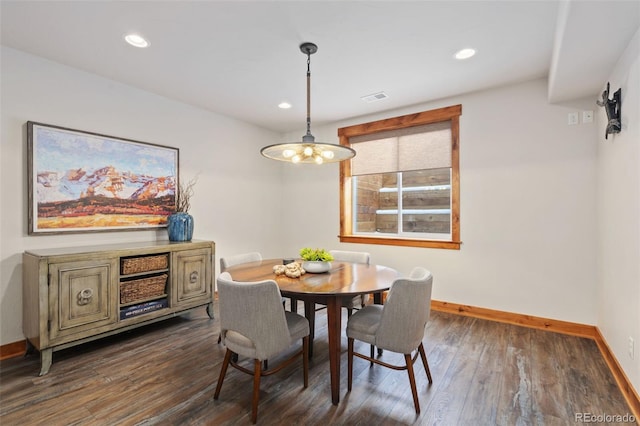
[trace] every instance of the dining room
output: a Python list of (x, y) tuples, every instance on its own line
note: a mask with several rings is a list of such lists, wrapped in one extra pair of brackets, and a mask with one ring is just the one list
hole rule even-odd
[[(640, 318), (640, 249), (638, 112), (638, 5), (633, 2), (484, 2), (488, 9), (513, 21), (504, 31), (529, 30), (532, 38), (546, 40), (546, 56), (533, 58), (543, 69), (515, 80), (497, 80), (482, 87), (464, 85), (478, 69), (465, 73), (456, 90), (409, 96), (431, 80), (447, 80), (427, 64), (415, 63), (420, 80), (410, 88), (390, 90), (410, 66), (391, 68), (389, 79), (369, 82), (367, 69), (381, 69), (359, 20), (376, 12), (374, 23), (393, 25), (400, 35), (391, 45), (407, 62), (443, 53), (429, 51), (426, 41), (435, 40), (450, 61), (455, 49), (444, 38), (412, 38), (415, 19), (429, 15), (429, 2), (415, 2), (416, 14), (384, 1), (377, 5), (270, 2), (197, 2), (189, 11), (167, 1), (153, 9), (116, 2), (95, 2), (94, 6), (72, 2), (2, 2), (0, 192), (0, 333), (2, 392), (10, 389), (9, 377), (29, 392), (9, 405), (3, 393), (1, 417), (28, 413), (27, 405), (41, 400), (42, 419), (53, 419), (59, 406), (86, 406), (79, 411), (106, 425), (110, 406), (125, 424), (175, 422), (182, 416), (188, 424), (233, 424), (233, 417), (249, 423), (251, 379), (230, 370), (218, 401), (212, 399), (226, 347), (217, 343), (220, 327), (216, 304), (212, 320), (202, 307), (180, 317), (54, 353), (50, 373), (38, 378), (39, 358), (20, 359), (26, 347), (23, 325), (23, 255), (25, 251), (167, 240), (167, 228), (104, 232), (55, 232), (45, 236), (30, 232), (28, 121), (32, 121), (179, 149), (179, 177), (184, 183), (196, 177), (190, 210), (194, 220), (194, 240), (215, 241), (211, 289), (220, 273), (219, 258), (258, 250), (265, 259), (297, 258), (302, 247), (370, 252), (372, 262), (407, 276), (418, 265), (433, 273), (433, 307), (424, 342), (434, 379), (430, 387), (419, 360), (415, 366), (422, 415), (416, 417), (406, 375), (356, 359), (353, 389), (347, 394), (347, 312), (341, 309), (340, 348), (339, 403), (331, 402), (329, 330), (327, 310), (318, 310), (308, 388), (303, 391), (298, 363), (262, 382), (259, 422), (273, 425), (282, 413), (293, 424), (334, 423), (355, 424), (372, 415), (379, 424), (472, 424), (470, 412), (492, 409), (480, 401), (484, 382), (499, 388), (493, 396), (503, 421), (488, 413), (486, 423), (509, 424), (517, 415), (575, 419), (545, 397), (546, 411), (536, 411), (533, 395), (522, 407), (504, 405), (520, 390), (562, 388), (557, 400), (579, 398), (566, 392), (577, 384), (587, 394), (595, 377), (603, 389), (600, 400), (618, 388), (611, 414), (638, 413)], [(300, 140), (305, 128), (305, 80), (308, 62), (298, 47), (303, 41), (316, 41), (319, 50), (312, 55), (311, 128), (316, 140), (340, 145), (339, 129), (461, 105), (459, 120), (459, 248), (453, 249), (349, 241), (342, 227), (344, 212), (340, 163), (292, 164), (267, 159), (259, 153), (265, 146)], [(197, 56), (209, 57), (211, 69), (192, 63), (184, 43), (171, 54), (160, 53), (163, 37), (152, 40), (149, 50), (131, 50), (121, 42), (120, 30), (145, 16), (153, 16), (178, 34), (188, 21), (196, 33), (206, 15), (216, 23), (218, 33), (208, 35)], [(598, 27), (610, 13), (621, 18), (614, 58), (584, 70), (579, 58), (600, 56), (573, 40), (572, 29), (595, 42), (607, 42)], [(219, 86), (241, 86), (256, 96), (265, 86), (283, 88), (296, 107), (287, 111), (276, 108), (254, 120), (266, 106), (244, 97), (235, 100), (209, 88), (212, 79)], [(608, 119), (605, 109), (596, 104), (609, 81), (612, 93), (622, 88), (621, 132), (605, 135)], [(113, 45), (94, 45), (68, 35), (74, 21), (119, 32)], [(356, 110), (345, 110), (336, 96), (362, 79), (359, 96), (387, 90), (390, 99), (367, 103), (358, 98)], [(569, 85), (565, 72), (595, 77), (597, 83), (576, 94), (553, 97)], [(181, 66), (170, 70), (181, 77), (174, 94), (151, 85), (174, 62)], [(119, 398), (120, 389), (141, 390), (154, 389), (142, 399), (149, 407), (124, 407), (135, 397)], [(165, 410), (159, 406), (174, 393), (158, 374), (164, 371), (184, 396)], [(158, 70), (127, 81), (119, 80), (117, 63), (141, 70)], [(568, 406), (577, 413), (595, 412), (599, 403), (578, 399)], [(259, 42), (236, 29), (251, 24), (264, 36)], [(516, 52), (506, 36), (493, 41), (497, 50)], [(88, 65), (65, 57), (65, 47), (90, 60)], [(231, 33), (245, 49), (224, 48)], [(207, 92), (201, 104), (184, 100), (197, 92)], [(472, 26), (473, 9), (464, 9), (460, 19)], [(95, 396), (71, 402), (81, 387)], [(554, 47), (573, 65), (568, 68), (552, 54)], [(563, 378), (558, 383), (543, 382), (537, 374)], [(406, 103), (384, 105), (404, 92)], [(590, 331), (592, 338), (576, 337), (575, 328)], [(234, 73), (242, 76), (244, 84), (229, 84)], [(451, 79), (464, 65), (457, 61), (450, 70)], [(233, 114), (221, 108), (226, 101), (238, 108)], [(488, 74), (508, 76), (512, 70), (508, 67)], [(468, 61), (482, 59), (490, 43)], [(190, 368), (176, 364), (189, 353)], [(493, 349), (505, 357), (486, 359)], [(30, 27), (35, 39), (21, 38)], [(490, 23), (492, 14), (477, 10)], [(100, 372), (90, 384), (87, 374)], [(104, 406), (88, 399), (104, 398)], [(380, 29), (382, 39), (394, 39)], [(304, 410), (312, 401), (317, 410)], [(466, 35), (464, 27), (451, 33)], [(70, 424), (80, 419), (63, 417)]]

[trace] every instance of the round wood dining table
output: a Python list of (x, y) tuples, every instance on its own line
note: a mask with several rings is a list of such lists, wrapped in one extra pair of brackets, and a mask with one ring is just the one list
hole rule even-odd
[(276, 275), (273, 271), (273, 266), (283, 264), (283, 259), (267, 259), (257, 262), (253, 262), (236, 265), (227, 269), (234, 281), (247, 282), (253, 282), (267, 280), (275, 280), (279, 287), (282, 295), (303, 301), (305, 305), (305, 316), (310, 320), (311, 342), (313, 338), (315, 303), (325, 304), (327, 308), (327, 316), (331, 393), (333, 405), (338, 404), (340, 399), (340, 364), (341, 342), (341, 298), (347, 296), (353, 296), (374, 293), (374, 303), (381, 303), (381, 294), (390, 288), (394, 280), (400, 276), (398, 271), (384, 266), (336, 261), (331, 262), (331, 267), (328, 272), (315, 274), (307, 273), (298, 278), (290, 278), (283, 275)]

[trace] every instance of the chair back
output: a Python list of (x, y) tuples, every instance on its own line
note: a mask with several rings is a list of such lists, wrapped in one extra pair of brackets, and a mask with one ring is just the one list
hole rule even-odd
[(421, 267), (415, 267), (409, 277), (396, 279), (391, 286), (388, 296), (384, 305), (379, 327), (376, 332), (375, 345), (381, 349), (385, 349), (404, 354), (410, 353), (418, 347), (423, 339), (426, 325), (430, 315), (430, 311), (433, 276), (429, 271)]
[(366, 252), (349, 251), (337, 250), (331, 250), (330, 253), (336, 261), (342, 261), (356, 263), (370, 264), (370, 254)]
[(258, 252), (250, 252), (232, 256), (224, 257), (220, 257), (220, 272), (223, 272), (230, 267), (239, 264), (251, 262), (261, 261), (263, 256)]
[[(262, 360), (268, 359), (288, 348), (291, 344), (291, 337), (282, 304), (280, 291), (275, 281), (269, 280), (258, 282), (240, 282), (232, 281), (231, 276), (228, 272), (222, 272), (217, 279), (219, 302), (219, 311), (222, 339), (225, 340), (227, 332), (239, 333), (251, 342), (247, 345), (255, 347), (256, 358)], [(232, 348), (228, 346), (233, 351), (246, 356), (241, 347)]]

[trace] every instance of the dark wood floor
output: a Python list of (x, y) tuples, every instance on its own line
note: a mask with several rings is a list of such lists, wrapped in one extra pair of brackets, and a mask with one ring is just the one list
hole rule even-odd
[[(263, 379), (258, 418), (259, 425), (565, 425), (576, 423), (576, 413), (618, 415), (631, 414), (596, 346), (591, 340), (433, 311), (424, 342), (434, 381), (430, 387), (420, 362), (415, 363), (422, 414), (416, 417), (406, 373), (368, 364), (365, 360), (354, 359), (354, 381), (352, 393), (346, 390), (346, 337), (343, 338), (341, 401), (337, 406), (331, 405), (326, 334), (326, 316), (319, 310), (317, 317), (315, 353), (310, 365), (309, 388), (303, 390), (301, 369), (298, 362), (275, 375)], [(208, 318), (203, 310), (120, 335), (54, 353), (54, 362), (48, 375), (40, 377), (38, 356), (0, 361), (0, 425), (250, 425), (252, 378), (233, 369), (229, 369), (219, 401), (212, 400), (225, 347), (217, 344), (220, 322)], [(403, 362), (397, 355), (385, 351), (383, 360)], [(369, 347), (356, 343), (356, 348), (367, 352)]]

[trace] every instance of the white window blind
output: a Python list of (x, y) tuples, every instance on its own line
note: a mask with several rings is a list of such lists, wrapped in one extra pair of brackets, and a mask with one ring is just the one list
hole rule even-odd
[(351, 161), (351, 171), (353, 176), (415, 170), (451, 167), (451, 151), (452, 141), (451, 122), (449, 120), (436, 123), (352, 137), (348, 140), (357, 154)]

